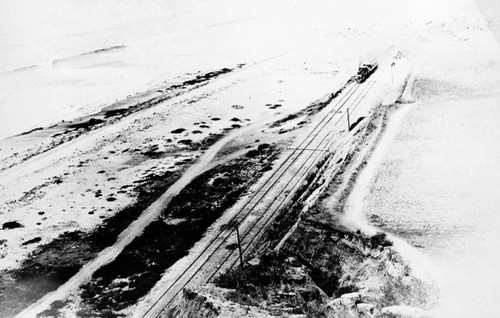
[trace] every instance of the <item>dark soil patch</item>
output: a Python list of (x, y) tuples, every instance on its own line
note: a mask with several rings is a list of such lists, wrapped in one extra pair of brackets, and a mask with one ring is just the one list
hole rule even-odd
[(165, 154), (165, 152), (159, 151), (159, 147), (158, 145), (154, 145), (150, 147), (149, 148), (149, 149), (141, 153), (143, 155), (149, 158), (154, 159), (160, 158), (164, 156)]
[(255, 150), (252, 150), (248, 151), (245, 155), (246, 157), (253, 158), (257, 157), (260, 153), (260, 151), (253, 149)]
[(5, 222), (2, 227), (3, 230), (13, 229), (18, 228), (25, 227), (22, 224), (16, 221), (8, 221), (10, 222)]
[(257, 149), (259, 150), (257, 151), (262, 151), (269, 148), (270, 146), (269, 144), (265, 143), (261, 144), (260, 144)]
[(261, 172), (264, 172), (272, 170), (272, 165), (268, 165), (264, 166), (261, 170)]
[(92, 118), (87, 121), (79, 123), (77, 123), (69, 125), (70, 128), (81, 129), (90, 129), (91, 127), (105, 122), (105, 120), (94, 118)]
[(354, 264), (360, 264), (368, 257), (364, 254), (366, 249), (380, 250), (393, 244), (386, 239), (384, 234), (378, 234), (372, 237), (366, 236), (360, 233), (354, 233), (328, 221), (328, 217), (320, 217), (328, 212), (316, 207), (306, 216), (302, 216), (303, 220), (298, 226), (294, 234), (289, 241), (284, 244), (283, 251), (298, 258), (303, 263), (308, 267), (311, 277), (318, 287), (320, 287), (329, 297), (338, 297), (347, 292), (352, 292), (354, 287), (349, 285), (343, 285), (339, 283), (342, 273), (342, 269), (341, 262), (348, 262)]
[(365, 117), (359, 117), (354, 123), (353, 122), (349, 128), (349, 130), (351, 130), (355, 128)]
[(119, 109), (113, 109), (105, 111), (104, 116), (106, 118), (117, 116), (119, 116), (127, 113), (130, 110), (127, 108), (123, 108)]
[(178, 134), (183, 132), (187, 130), (183, 128), (177, 128), (179, 129), (172, 130), (171, 133), (174, 134)]
[[(258, 149), (253, 149), (248, 151), (245, 155), (247, 157), (252, 158), (266, 154), (268, 152), (273, 152), (274, 147), (272, 145), (265, 143), (263, 143), (256, 148)], [(265, 164), (264, 167), (267, 167)], [(255, 141), (258, 142), (258, 140)]]
[[(186, 255), (188, 251), (201, 237), (206, 230), (223, 212), (236, 203), (238, 199), (262, 174), (261, 168), (276, 159), (278, 150), (271, 146), (269, 150), (251, 158), (246, 156), (231, 161), (204, 173), (191, 182), (181, 193), (172, 200), (169, 205), (162, 213), (161, 219), (153, 222), (145, 229), (143, 234), (135, 239), (113, 262), (105, 266), (95, 273), (91, 282), (83, 286), (82, 297), (87, 304), (95, 308), (96, 314), (105, 308), (116, 310), (122, 309), (134, 303), (148, 292), (161, 277), (164, 271), (182, 257)], [(128, 278), (129, 282), (117, 289), (111, 283), (118, 278)], [(168, 224), (164, 222), (165, 218), (182, 219), (186, 221), (174, 224)], [(222, 176), (224, 182), (217, 182), (217, 186), (209, 183), (215, 175)], [(127, 286), (127, 290), (122, 289)]]
[(222, 138), (224, 135), (223, 133), (219, 133), (215, 134), (214, 133), (210, 133), (207, 137), (198, 142), (192, 142), (188, 144), (191, 148), (193, 150), (204, 150), (208, 149), (208, 147), (212, 145)]
[(319, 288), (316, 287), (307, 276), (307, 272), (304, 265), (295, 258), (280, 252), (266, 252), (260, 256), (258, 264), (254, 265), (246, 264), (245, 268), (237, 267), (216, 278), (215, 284), (221, 287), (236, 290), (225, 295), (227, 299), (243, 305), (249, 305), (258, 306), (264, 303), (268, 310), (272, 307), (272, 312), (278, 316), (282, 316), (283, 312), (278, 311), (282, 309), (295, 314), (307, 314), (308, 317), (325, 317), (321, 314), (321, 304), (326, 298)]
[(193, 79), (185, 81), (181, 84), (174, 85), (166, 90), (170, 90), (178, 88), (185, 86), (190, 86), (196, 84), (201, 84), (211, 79), (230, 72), (234, 69), (226, 68), (224, 68), (219, 70), (210, 72), (204, 74), (198, 75)]
[(39, 237), (35, 237), (37, 238), (34, 238), (25, 242), (22, 243), (23, 247), (25, 245), (27, 245), (40, 242), (41, 240), (41, 238)]
[(172, 172), (168, 171), (162, 174), (146, 176), (136, 187), (138, 194), (137, 203), (125, 208), (112, 217), (105, 219), (101, 225), (93, 231), (88, 233), (77, 231), (65, 233), (51, 242), (40, 246), (23, 263), (21, 268), (3, 273), (0, 283), (0, 315), (7, 317), (12, 316), (36, 301), (49, 292), (54, 290), (79, 271), (82, 266), (94, 258), (99, 251), (115, 243), (118, 235), (132, 222), (173, 183), (181, 176), (181, 171)]

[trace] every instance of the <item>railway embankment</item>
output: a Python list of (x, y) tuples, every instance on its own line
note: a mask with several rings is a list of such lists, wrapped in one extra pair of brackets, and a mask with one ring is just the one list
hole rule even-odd
[(182, 299), (163, 316), (180, 317), (193, 314), (198, 317), (231, 317), (239, 315), (249, 317), (424, 317), (434, 304), (432, 300), (436, 291), (430, 282), (414, 273), (409, 265), (392, 247), (392, 242), (382, 233), (368, 235), (343, 226), (341, 221), (347, 198), (359, 175), (384, 132), (388, 119), (395, 110), (405, 106), (395, 105), (375, 107), (368, 118), (360, 123), (344, 140), (336, 152), (325, 155), (295, 198), (280, 214), (258, 242), (254, 242), (252, 252), (245, 255), (245, 265), (235, 267), (214, 279), (212, 283), (201, 287), (188, 287), (183, 290)]

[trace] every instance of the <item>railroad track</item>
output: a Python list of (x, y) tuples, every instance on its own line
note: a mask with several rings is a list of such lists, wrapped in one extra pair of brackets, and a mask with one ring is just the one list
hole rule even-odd
[(336, 140), (334, 133), (342, 130), (341, 125), (347, 125), (346, 113), (341, 110), (349, 108), (351, 115), (357, 109), (377, 81), (379, 75), (376, 73), (362, 84), (350, 83), (344, 92), (328, 105), (321, 120), (295, 145), (272, 173), (253, 193), (229, 220), (227, 226), (221, 227), (218, 231), (192, 258), (184, 269), (179, 273), (173, 274), (162, 294), (151, 304), (145, 312), (136, 315), (136, 317), (160, 317), (165, 310), (171, 306), (184, 287), (190, 284), (201, 285), (210, 282), (215, 275), (236, 266), (239, 259), (239, 252), (233, 248), (226, 248), (236, 244), (235, 226), (239, 228), (241, 245), (243, 254), (249, 251), (254, 243), (274, 219), (280, 210), (289, 200), (321, 158), (329, 151)]

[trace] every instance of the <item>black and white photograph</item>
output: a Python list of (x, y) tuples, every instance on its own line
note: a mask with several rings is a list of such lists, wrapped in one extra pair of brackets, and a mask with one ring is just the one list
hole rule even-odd
[(0, 0), (0, 318), (500, 318), (500, 0)]

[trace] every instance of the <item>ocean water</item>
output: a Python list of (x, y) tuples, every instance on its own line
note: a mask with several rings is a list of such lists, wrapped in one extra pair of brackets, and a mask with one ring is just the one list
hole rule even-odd
[(263, 16), (259, 7), (265, 5), (263, 1), (246, 4), (242, 1), (233, 2), (217, 0), (213, 1), (148, 0), (144, 1), (119, 0), (99, 1), (69, 0), (25, 1), (2, 1), (0, 3), (0, 139), (37, 127), (49, 125), (63, 119), (69, 119), (94, 112), (112, 102), (176, 79), (184, 74), (210, 70), (254, 61), (273, 54), (273, 46), (265, 50), (254, 49), (266, 46), (271, 38), (261, 38), (263, 29), (252, 27), (252, 20), (271, 21), (270, 17)]
[[(313, 3), (302, 0), (213, 0), (209, 1), (201, 0), (112, 0), (102, 1), (74, 0), (16, 1), (0, 0), (0, 139), (38, 127), (52, 124), (61, 120), (92, 113), (113, 102), (152, 88), (165, 82), (169, 83), (188, 73), (204, 72), (243, 63), (250, 64), (277, 58), (295, 63), (292, 67), (304, 67), (305, 61), (328, 64), (336, 63), (343, 58), (362, 58), (393, 45), (389, 41), (397, 34), (413, 29), (408, 21), (427, 19), (426, 6), (417, 6), (410, 1), (387, 0), (382, 4), (368, 0), (319, 0)], [(344, 41), (360, 42), (347, 50)]]
[[(290, 69), (304, 68), (305, 61), (323, 65), (338, 64), (340, 60), (373, 56), (373, 51), (389, 48), (393, 33), (403, 32), (409, 28), (408, 22), (416, 15), (423, 17), (428, 15), (414, 9), (410, 1), (387, 0), (384, 5), (392, 10), (381, 9), (378, 3), (368, 0), (319, 0), (313, 3), (302, 0), (187, 0), (108, 0), (104, 1), (84, 0), (32, 0), (16, 1), (0, 0), (0, 139), (38, 127), (52, 124), (61, 120), (92, 113), (113, 102), (155, 87), (165, 82), (170, 83), (189, 73), (204, 72), (245, 63), (249, 65), (276, 59), (283, 65), (290, 62)], [(344, 41), (359, 42), (347, 50)], [(332, 71), (323, 67), (319, 72)]]

